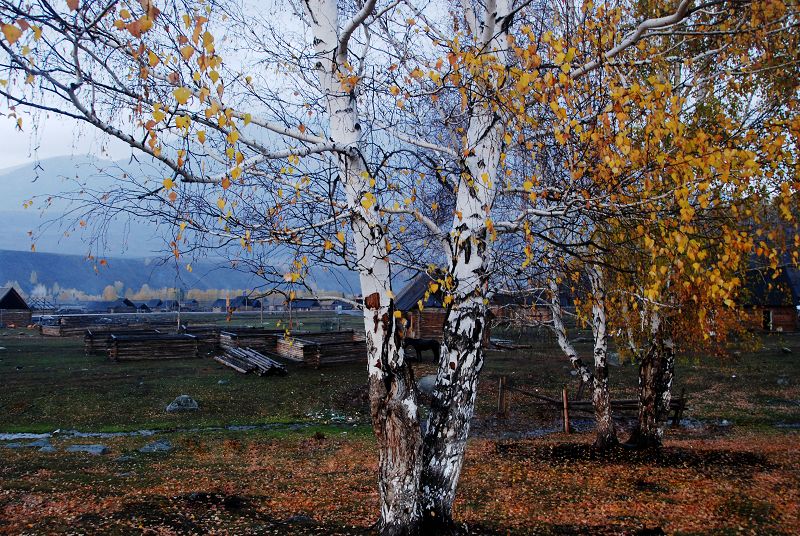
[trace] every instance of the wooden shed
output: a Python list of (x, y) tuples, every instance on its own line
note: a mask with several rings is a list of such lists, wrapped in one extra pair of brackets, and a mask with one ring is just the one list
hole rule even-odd
[(31, 309), (19, 293), (12, 287), (0, 288), (0, 326), (27, 326), (31, 324)]
[(769, 332), (794, 331), (800, 330), (800, 317), (798, 317), (798, 306), (800, 306), (800, 270), (790, 266), (786, 266), (778, 270), (749, 270), (746, 275), (745, 301), (746, 321), (750, 328)]
[(433, 280), (428, 274), (419, 274), (410, 281), (397, 295), (395, 299), (395, 308), (402, 312), (406, 323), (404, 333), (405, 338), (436, 340), (441, 342), (443, 335), (443, 328), (447, 313), (442, 304), (442, 294), (440, 290), (434, 293), (428, 292), (430, 284)]
[[(540, 296), (504, 294), (498, 293), (491, 297), (489, 307), (494, 325), (504, 324), (520, 326), (536, 326), (546, 324), (552, 321), (552, 308)], [(561, 305), (565, 305), (563, 298)]]

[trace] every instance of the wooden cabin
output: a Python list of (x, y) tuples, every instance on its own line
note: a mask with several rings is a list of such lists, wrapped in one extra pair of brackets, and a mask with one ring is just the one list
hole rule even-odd
[(769, 332), (783, 332), (800, 330), (800, 320), (798, 306), (800, 306), (800, 270), (790, 266), (786, 266), (777, 271), (771, 270), (749, 270), (746, 275), (745, 301), (744, 305), (746, 322), (751, 329)]
[(31, 324), (31, 309), (19, 293), (12, 287), (0, 288), (0, 326), (7, 326), (12, 327), (27, 326)]
[(320, 301), (316, 299), (312, 298), (298, 298), (288, 302), (288, 306), (291, 310), (295, 312), (310, 311), (319, 311), (322, 309)]
[[(517, 326), (539, 326), (551, 322), (553, 318), (551, 306), (540, 297), (529, 295), (496, 294), (491, 297), (489, 306), (492, 322), (495, 326), (503, 324)], [(562, 305), (566, 304), (562, 298)]]
[(427, 292), (433, 279), (428, 274), (419, 274), (410, 281), (397, 295), (395, 299), (395, 309), (401, 311), (406, 324), (404, 331), (404, 338), (423, 339), (441, 341), (443, 336), (443, 328), (447, 313), (443, 307), (441, 289), (435, 293)]

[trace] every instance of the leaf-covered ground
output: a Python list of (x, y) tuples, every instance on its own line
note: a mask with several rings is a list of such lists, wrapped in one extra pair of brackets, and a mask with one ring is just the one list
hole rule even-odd
[[(166, 454), (144, 454), (134, 451), (147, 439), (118, 439), (108, 442), (113, 451), (106, 456), (4, 450), (0, 465), (0, 531), (11, 534), (94, 533), (145, 534), (367, 533), (376, 516), (375, 457), (373, 439), (361, 429), (344, 435), (340, 428), (317, 433), (185, 435), (170, 437), (177, 450)], [(602, 457), (591, 449), (589, 435), (558, 435), (542, 439), (505, 441), (475, 440), (470, 443), (455, 515), (478, 534), (658, 534), (656, 528), (670, 534), (795, 534), (800, 522), (800, 435), (778, 432), (769, 435), (738, 433), (715, 439), (673, 438), (658, 455), (621, 451)]]
[[(316, 370), (293, 367), (284, 378), (241, 376), (208, 360), (118, 363), (84, 355), (81, 339), (45, 339), (17, 329), (0, 335), (0, 432), (65, 430), (100, 431), (163, 430), (153, 437), (78, 438), (61, 435), (50, 440), (58, 452), (6, 449), (0, 440), (0, 533), (140, 534), (348, 534), (368, 532), (376, 519), (376, 458), (364, 397), (365, 373), (361, 364)], [(456, 506), (456, 517), (480, 534), (795, 534), (800, 523), (800, 334), (766, 336), (760, 349), (732, 354), (731, 358), (683, 357), (677, 365), (676, 390), (687, 389), (689, 429), (670, 430), (665, 450), (655, 457), (622, 450), (603, 458), (590, 449), (591, 433), (520, 439), (528, 433), (559, 427), (559, 411), (535, 405), (520, 393), (511, 394), (511, 415), (505, 420), (496, 418), (497, 379), (504, 375), (519, 389), (556, 397), (564, 384), (574, 393), (576, 381), (553, 341), (522, 337), (533, 348), (489, 353), (479, 389), (476, 420)], [(626, 364), (611, 369), (612, 396), (625, 399), (635, 394), (636, 368)], [(195, 396), (202, 410), (177, 416), (163, 410), (177, 394)], [(301, 425), (246, 431), (185, 431), (189, 428), (289, 422)], [(102, 442), (112, 453), (102, 456), (63, 452), (65, 445)], [(136, 450), (155, 439), (168, 439), (176, 449), (169, 453), (143, 454)], [(414, 365), (418, 377), (436, 370), (432, 362)], [(590, 342), (578, 343), (579, 352), (590, 352)]]

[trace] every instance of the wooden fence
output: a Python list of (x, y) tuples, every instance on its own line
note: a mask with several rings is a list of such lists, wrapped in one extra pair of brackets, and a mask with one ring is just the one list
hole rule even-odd
[[(570, 433), (570, 411), (594, 414), (594, 408), (591, 400), (569, 400), (567, 386), (563, 387), (559, 398), (552, 397), (519, 389), (510, 385), (507, 376), (501, 376), (499, 380), (497, 413), (501, 417), (507, 417), (510, 412), (510, 403), (509, 392), (515, 392), (534, 400), (534, 404), (552, 408), (562, 413), (564, 433)], [(672, 425), (677, 426), (682, 418), (684, 412), (687, 407), (687, 399), (683, 388), (679, 397), (670, 399), (670, 414), (672, 414)], [(639, 399), (618, 399), (610, 401), (612, 411), (621, 412), (628, 412), (639, 411)], [(582, 383), (578, 393), (582, 393), (583, 388)]]

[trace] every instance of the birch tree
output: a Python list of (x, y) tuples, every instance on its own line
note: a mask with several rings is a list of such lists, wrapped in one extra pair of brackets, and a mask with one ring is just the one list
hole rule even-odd
[[(378, 201), (378, 177), (359, 114), (362, 78), (371, 54), (368, 27), (378, 15), (375, 1), (349, 5), (323, 0), (305, 2), (294, 14), (280, 13), (288, 27), (264, 24), (260, 36), (249, 30), (247, 23), (266, 24), (269, 14), (193, 2), (72, 2), (57, 6), (45, 1), (0, 3), (4, 37), (2, 69), (7, 75), (1, 93), (14, 114), (27, 109), (74, 119), (106, 132), (164, 165), (166, 178), (126, 182), (139, 188), (114, 199), (131, 203), (133, 212), (164, 215), (177, 225), (173, 248), (176, 259), (192, 236), (217, 239), (210, 246), (240, 242), (244, 257), (255, 248), (282, 247), (294, 257), (285, 275), (289, 283), (300, 279), (309, 262), (304, 250), (314, 246), (316, 257), (338, 254), (358, 271), (363, 298), (371, 413), (378, 444), (381, 527), (385, 534), (415, 533), (420, 514), (418, 487), (421, 464), (421, 438), (412, 374), (399, 343), (394, 312), (388, 247)], [(254, 61), (240, 53), (241, 41), (226, 47), (219, 35), (250, 36)], [(271, 80), (252, 68), (260, 64), (277, 71)], [(287, 50), (267, 48), (283, 42)], [(109, 205), (108, 195), (94, 198)], [(222, 48), (232, 54), (225, 63)]]

